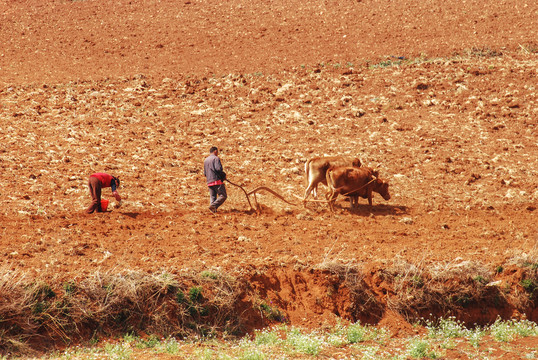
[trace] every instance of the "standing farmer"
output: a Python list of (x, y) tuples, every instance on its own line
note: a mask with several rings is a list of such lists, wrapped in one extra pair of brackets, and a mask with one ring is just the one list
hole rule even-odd
[(217, 213), (217, 208), (223, 204), (227, 198), (226, 187), (225, 189), (224, 181), (226, 178), (226, 174), (223, 169), (220, 159), (218, 156), (218, 148), (214, 146), (210, 148), (210, 154), (204, 161), (204, 174), (206, 177), (210, 195), (210, 205), (209, 210), (214, 213)]
[(118, 202), (118, 206), (121, 206), (121, 198), (117, 190), (120, 184), (120, 180), (115, 177), (105, 173), (96, 173), (91, 175), (88, 184), (91, 196), (92, 196), (92, 202), (86, 211), (89, 214), (93, 213), (96, 209), (98, 213), (99, 212), (103, 212), (101, 206), (101, 189), (104, 187), (111, 187), (112, 193)]

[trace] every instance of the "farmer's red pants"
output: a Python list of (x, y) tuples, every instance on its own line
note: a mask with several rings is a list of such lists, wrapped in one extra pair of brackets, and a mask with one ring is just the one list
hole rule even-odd
[(98, 178), (94, 177), (90, 177), (88, 184), (90, 193), (92, 197), (92, 202), (91, 204), (86, 211), (86, 212), (90, 214), (97, 210), (97, 212), (102, 212), (101, 203), (101, 183)]

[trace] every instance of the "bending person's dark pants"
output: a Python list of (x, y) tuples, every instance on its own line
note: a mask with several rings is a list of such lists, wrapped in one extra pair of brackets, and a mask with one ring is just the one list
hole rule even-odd
[(90, 214), (97, 210), (97, 212), (102, 212), (101, 203), (101, 184), (98, 178), (96, 177), (90, 177), (88, 184), (90, 193), (92, 197), (92, 202), (91, 204), (86, 211), (86, 212)]

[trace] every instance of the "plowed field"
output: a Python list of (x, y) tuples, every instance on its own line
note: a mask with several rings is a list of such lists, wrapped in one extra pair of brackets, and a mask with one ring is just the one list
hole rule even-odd
[[(469, 262), (491, 270), (538, 262), (538, 94), (538, 1), (320, 1), (83, 1), (4, 1), (0, 3), (0, 268), (53, 282), (85, 278), (98, 271), (136, 270), (146, 272), (216, 269), (231, 273), (263, 268), (274, 284), (266, 296), (277, 300), (292, 324), (317, 326), (335, 312), (317, 309), (307, 273), (301, 283), (282, 275), (296, 268), (332, 263), (359, 265), (382, 302), (390, 297), (376, 279), (377, 273), (397, 263), (417, 264), (425, 268)], [(364, 165), (380, 169), (381, 177), (389, 181), (392, 198), (386, 202), (377, 194), (371, 209), (363, 199), (358, 210), (350, 211), (346, 199), (339, 197), (334, 215), (325, 203), (300, 203), (305, 186), (304, 163), (313, 156), (358, 155)], [(212, 145), (218, 146), (227, 177), (249, 190), (266, 185), (297, 205), (289, 205), (263, 190), (256, 196), (262, 213), (252, 212), (242, 191), (227, 183), (228, 199), (215, 215), (210, 213), (202, 163)], [(89, 175), (100, 170), (120, 177), (124, 205), (117, 209), (108, 188), (102, 193), (112, 201), (108, 213), (85, 215), (90, 199), (87, 183)], [(504, 273), (498, 276), (517, 288), (517, 280)], [(389, 321), (387, 312), (373, 322)], [(526, 315), (536, 320), (536, 307)]]

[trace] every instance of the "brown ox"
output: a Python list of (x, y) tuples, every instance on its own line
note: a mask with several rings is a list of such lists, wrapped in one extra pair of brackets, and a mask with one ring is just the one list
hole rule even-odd
[(370, 206), (372, 206), (373, 191), (379, 193), (385, 200), (389, 200), (390, 196), (388, 188), (389, 184), (384, 180), (380, 179), (378, 171), (365, 167), (360, 168), (350, 167), (340, 167), (336, 168), (328, 168), (326, 176), (329, 190), (326, 197), (328, 201), (330, 210), (334, 213), (334, 203), (338, 195), (349, 196), (351, 210), (358, 205), (358, 197), (367, 198)]
[(317, 197), (317, 188), (320, 182), (327, 186), (326, 173), (329, 168), (334, 167), (351, 166), (359, 168), (361, 165), (361, 159), (341, 156), (337, 156), (333, 157), (318, 157), (308, 160), (305, 165), (306, 188), (303, 199), (304, 204), (306, 207), (306, 200), (313, 191), (314, 197)]

